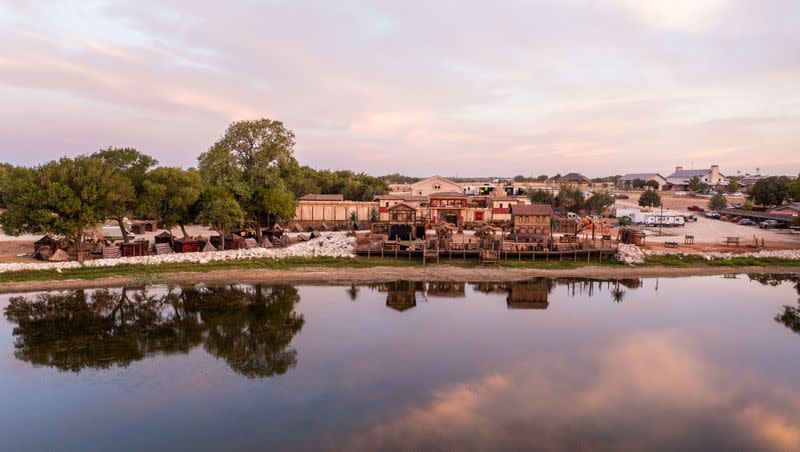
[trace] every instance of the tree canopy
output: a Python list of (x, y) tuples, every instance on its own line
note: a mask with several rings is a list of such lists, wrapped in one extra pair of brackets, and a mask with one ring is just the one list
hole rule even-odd
[(655, 191), (649, 191), (649, 190), (642, 193), (640, 197), (638, 202), (639, 206), (644, 207), (655, 207), (661, 205), (661, 196)]
[(772, 207), (780, 205), (792, 198), (793, 187), (792, 180), (784, 176), (771, 176), (759, 180), (750, 188), (748, 198), (756, 204), (766, 207)]
[(608, 193), (602, 192), (592, 194), (586, 201), (585, 204), (586, 211), (587, 209), (589, 213), (595, 213), (598, 215), (602, 215), (605, 210), (616, 202)]
[(704, 191), (708, 188), (708, 184), (703, 182), (698, 176), (694, 176), (689, 180), (688, 187), (692, 192), (700, 192)]
[(8, 183), (5, 198), (8, 208), (0, 217), (0, 224), (5, 232), (12, 235), (46, 233), (68, 238), (77, 245), (81, 243), (84, 230), (118, 214), (120, 205), (124, 205), (134, 198), (134, 189), (129, 179), (106, 161), (95, 157), (82, 156), (75, 158), (63, 158), (35, 168), (13, 168), (5, 176)]
[(723, 209), (727, 207), (727, 201), (724, 195), (718, 193), (712, 196), (709, 200), (708, 205), (708, 209), (714, 211)]
[(197, 220), (203, 224), (208, 225), (218, 232), (220, 236), (224, 238), (231, 227), (236, 226), (244, 218), (245, 214), (232, 194), (226, 188), (219, 186), (214, 186), (205, 190), (198, 201), (198, 211)]
[(181, 168), (165, 167), (159, 167), (148, 172), (143, 181), (137, 211), (140, 215), (162, 221), (168, 229), (177, 226), (181, 227), (184, 236), (188, 235), (184, 226), (193, 221), (196, 213), (196, 204), (204, 189), (203, 181), (198, 171), (194, 169), (186, 170)]

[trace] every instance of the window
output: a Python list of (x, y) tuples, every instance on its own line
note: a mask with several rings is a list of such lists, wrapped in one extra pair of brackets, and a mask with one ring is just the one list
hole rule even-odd
[(434, 184), (433, 187), (434, 189), (439, 190), (441, 188), (440, 184)]
[(500, 203), (499, 205), (499, 209), (500, 207), (502, 210), (503, 206), (503, 203)]
[(389, 207), (389, 202), (386, 202), (386, 207)]

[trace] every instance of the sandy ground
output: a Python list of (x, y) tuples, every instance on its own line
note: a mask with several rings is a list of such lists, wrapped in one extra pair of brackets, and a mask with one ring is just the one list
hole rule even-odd
[[(648, 267), (586, 267), (575, 269), (514, 269), (466, 268), (443, 265), (423, 267), (330, 268), (309, 267), (286, 270), (263, 269), (259, 270), (217, 270), (209, 272), (186, 272), (165, 274), (157, 284), (220, 284), (243, 283), (277, 283), (319, 285), (342, 285), (403, 280), (416, 281), (460, 281), (469, 282), (492, 281), (512, 281), (525, 280), (536, 277), (573, 277), (603, 279), (651, 277), (673, 277), (718, 275), (740, 273), (800, 273), (800, 268), (734, 267), (723, 268), (715, 267), (684, 268)], [(0, 284), (0, 293), (100, 287), (116, 287), (134, 283), (134, 277), (110, 277), (90, 281), (82, 280), (36, 281)]]
[[(705, 208), (708, 199), (676, 197), (670, 193), (662, 195), (666, 208), (679, 213), (694, 215), (698, 220), (694, 222), (687, 222), (683, 227), (665, 227), (660, 230), (665, 235), (657, 236), (648, 236), (646, 240), (646, 248), (676, 250), (672, 248), (664, 248), (663, 243), (667, 241), (679, 242), (678, 251), (685, 252), (718, 251), (734, 252), (738, 250), (743, 252), (750, 251), (745, 245), (754, 243), (755, 238), (760, 242), (763, 238), (766, 249), (795, 249), (800, 248), (800, 236), (790, 233), (785, 229), (761, 229), (756, 226), (745, 226), (734, 223), (718, 220), (705, 218), (702, 213), (690, 212), (685, 208), (691, 205), (697, 205)], [(631, 199), (617, 201), (615, 205), (623, 207), (636, 207), (638, 200), (638, 194), (628, 193)], [(724, 244), (725, 237), (740, 237), (740, 247), (730, 247)], [(684, 245), (684, 239), (685, 235), (695, 235), (695, 245)], [(647, 228), (657, 232), (659, 228)]]

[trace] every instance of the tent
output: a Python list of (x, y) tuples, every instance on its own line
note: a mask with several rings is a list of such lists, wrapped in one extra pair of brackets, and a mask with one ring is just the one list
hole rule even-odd
[(49, 261), (54, 262), (61, 262), (68, 261), (70, 260), (68, 255), (65, 251), (61, 249), (58, 249), (50, 256)]

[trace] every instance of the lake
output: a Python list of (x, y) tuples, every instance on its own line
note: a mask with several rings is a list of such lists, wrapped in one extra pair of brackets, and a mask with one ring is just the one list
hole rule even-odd
[(518, 283), (397, 282), (358, 286), (251, 285), (130, 287), (0, 295), (0, 426), (0, 450), (253, 450), (585, 450), (799, 450), (800, 442), (800, 275), (728, 275), (708, 277), (626, 279), (607, 281), (544, 278)]

